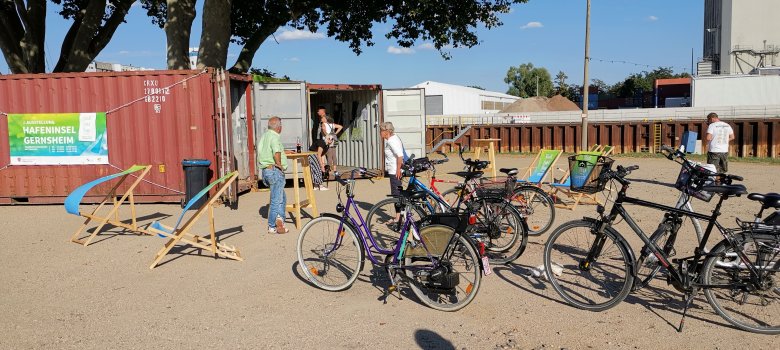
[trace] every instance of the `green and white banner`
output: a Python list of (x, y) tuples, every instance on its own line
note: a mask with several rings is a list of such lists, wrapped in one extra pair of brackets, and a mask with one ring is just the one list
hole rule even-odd
[(108, 164), (108, 154), (106, 124), (106, 113), (53, 113), (49, 114), (8, 114), (8, 123), (11, 165), (62, 165), (85, 164)]

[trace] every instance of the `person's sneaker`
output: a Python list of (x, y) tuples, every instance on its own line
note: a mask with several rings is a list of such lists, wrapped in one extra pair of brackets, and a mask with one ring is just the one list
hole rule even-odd
[(269, 227), (268, 229), (268, 233), (271, 234), (275, 234), (277, 233), (277, 229), (274, 227), (275, 228)]
[(284, 221), (280, 218), (277, 218), (276, 221), (276, 231), (278, 234), (282, 234), (287, 233), (289, 232), (289, 228), (288, 230), (284, 225)]
[(319, 190), (322, 191), (326, 191), (330, 190), (326, 187), (321, 186), (320, 188), (319, 186)]
[(313, 189), (314, 191), (318, 191), (321, 189), (318, 187), (314, 187)]

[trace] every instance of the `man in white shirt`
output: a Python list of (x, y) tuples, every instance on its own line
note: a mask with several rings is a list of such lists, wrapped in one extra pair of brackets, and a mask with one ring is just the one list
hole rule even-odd
[(728, 172), (728, 162), (729, 142), (734, 139), (734, 133), (732, 127), (728, 124), (721, 121), (716, 113), (709, 113), (707, 117), (708, 128), (706, 134), (706, 140), (708, 143), (707, 163), (715, 165), (718, 173)]
[[(402, 185), (402, 172), (401, 168), (404, 161), (404, 150), (402, 142), (398, 136), (394, 134), (394, 125), (390, 122), (385, 122), (380, 125), (380, 135), (385, 141), (384, 151), (385, 155), (385, 166), (386, 172), (390, 180), (391, 194), (394, 195), (399, 195), (400, 193), (399, 189)], [(394, 220), (397, 222), (400, 217), (400, 208), (396, 208), (396, 216)]]

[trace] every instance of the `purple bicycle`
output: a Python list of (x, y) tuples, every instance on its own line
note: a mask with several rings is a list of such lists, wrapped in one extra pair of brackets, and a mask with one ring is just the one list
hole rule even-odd
[[(456, 311), (468, 305), (474, 298), (480, 288), (482, 273), (481, 259), (476, 247), (468, 237), (463, 234), (468, 219), (452, 214), (440, 214), (427, 217), (417, 224), (411, 219), (414, 202), (425, 200), (426, 192), (402, 191), (400, 196), (406, 215), (400, 238), (391, 250), (377, 243), (371, 234), (354, 200), (355, 172), (366, 178), (366, 169), (360, 168), (352, 171), (349, 179), (342, 179), (337, 173), (338, 193), (337, 215), (326, 213), (308, 223), (302, 230), (298, 239), (297, 250), (299, 265), (309, 281), (316, 286), (327, 291), (339, 291), (347, 289), (354, 283), (363, 268), (366, 256), (374, 266), (384, 266), (391, 280), (385, 296), (406, 286), (426, 305), (441, 311)], [(341, 194), (346, 188), (347, 204), (342, 204)]]

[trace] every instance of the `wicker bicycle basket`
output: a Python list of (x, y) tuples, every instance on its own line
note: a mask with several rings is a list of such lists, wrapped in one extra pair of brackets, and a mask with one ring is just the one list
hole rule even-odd
[(580, 155), (573, 155), (568, 157), (570, 173), (570, 187), (571, 191), (591, 194), (603, 191), (608, 181), (606, 177), (600, 176), (606, 171), (610, 170), (614, 160), (608, 157), (602, 156)]
[(480, 184), (476, 189), (476, 195), (481, 198), (498, 199), (507, 198), (515, 188), (516, 182), (512, 181), (508, 181), (508, 177), (497, 177), (493, 178), (480, 178)]

